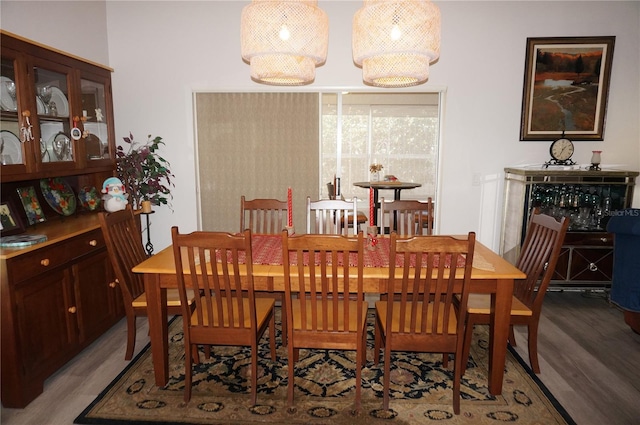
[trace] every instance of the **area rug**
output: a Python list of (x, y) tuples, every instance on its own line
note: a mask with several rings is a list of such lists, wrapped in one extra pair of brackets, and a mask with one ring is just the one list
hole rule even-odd
[(280, 328), (277, 329), (277, 362), (272, 362), (269, 354), (267, 335), (262, 339), (260, 349), (257, 406), (250, 406), (248, 375), (250, 364), (250, 349), (241, 347), (214, 347), (208, 360), (200, 352), (201, 364), (194, 366), (192, 399), (187, 405), (183, 401), (184, 379), (184, 357), (182, 322), (178, 316), (169, 326), (170, 380), (163, 388), (155, 386), (150, 347), (146, 347), (108, 387), (75, 419), (74, 423), (111, 425), (130, 424), (140, 425), (267, 424), (431, 424), (435, 422), (446, 424), (574, 424), (573, 420), (537, 379), (513, 350), (507, 352), (503, 389), (501, 396), (490, 396), (487, 386), (488, 327), (476, 326), (471, 356), (461, 385), (461, 415), (453, 415), (452, 398), (452, 358), (447, 369), (442, 366), (442, 354), (393, 353), (392, 358), (390, 411), (382, 411), (382, 361), (377, 365), (373, 365), (373, 315), (369, 314), (368, 362), (362, 372), (362, 408), (356, 413), (353, 409), (355, 352), (344, 351), (301, 350), (296, 369), (295, 410), (287, 409), (287, 351), (281, 344)]

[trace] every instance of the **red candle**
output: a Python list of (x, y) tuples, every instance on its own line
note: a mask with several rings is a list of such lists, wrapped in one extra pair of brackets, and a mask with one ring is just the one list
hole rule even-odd
[(287, 225), (288, 227), (292, 227), (292, 188), (290, 187), (288, 188), (287, 197)]
[(370, 209), (369, 214), (369, 221), (370, 225), (375, 225), (374, 206), (374, 189), (370, 187), (369, 194), (369, 203)]

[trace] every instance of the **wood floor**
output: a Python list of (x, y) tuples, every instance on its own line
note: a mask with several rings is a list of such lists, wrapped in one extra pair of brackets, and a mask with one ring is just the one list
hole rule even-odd
[[(602, 293), (585, 294), (577, 292), (549, 292), (545, 301), (540, 327), (539, 346), (541, 373), (539, 377), (579, 425), (640, 425), (640, 335), (633, 333), (624, 322), (622, 312), (608, 304)], [(102, 337), (46, 382), (44, 393), (24, 409), (2, 409), (0, 420), (1, 425), (57, 425), (72, 424), (73, 420), (127, 364), (124, 360), (126, 333), (125, 321), (121, 321)], [(140, 319), (136, 352), (140, 351), (148, 342), (146, 319)], [(526, 346), (526, 330), (517, 329), (517, 350), (523, 358), (528, 361)]]

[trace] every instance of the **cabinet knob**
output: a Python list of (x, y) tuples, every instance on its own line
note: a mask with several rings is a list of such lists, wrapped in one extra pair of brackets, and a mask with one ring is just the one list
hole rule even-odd
[(77, 310), (76, 306), (73, 306), (68, 309), (69, 314), (70, 313), (74, 314), (78, 311)]
[(47, 258), (40, 260), (40, 264), (45, 267), (49, 266), (50, 262), (51, 261)]
[(94, 239), (94, 240), (89, 241), (89, 245), (93, 247), (97, 246), (97, 240)]
[(593, 272), (598, 271), (598, 266), (594, 263), (590, 263), (589, 266), (589, 270)]
[(601, 242), (606, 243), (610, 240), (606, 237), (602, 237), (601, 239), (600, 237)]
[(114, 282), (110, 282), (109, 285), (110, 288), (115, 288), (117, 285), (115, 281)]

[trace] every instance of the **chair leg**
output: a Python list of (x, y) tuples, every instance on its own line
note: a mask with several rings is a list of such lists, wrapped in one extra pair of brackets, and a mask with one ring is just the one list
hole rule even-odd
[[(196, 365), (200, 363), (199, 357), (198, 346), (192, 343), (191, 348), (191, 355), (192, 363)], [(205, 350), (209, 349), (210, 352), (210, 346), (206, 345), (205, 346)]]
[(287, 390), (288, 404), (288, 408), (291, 409), (293, 408), (294, 396), (294, 370), (295, 364), (294, 351), (293, 344), (289, 340), (288, 349), (288, 385)]
[(474, 323), (470, 320), (470, 316), (467, 316), (468, 319), (465, 328), (464, 340), (463, 345), (461, 361), (461, 366), (460, 373), (462, 377), (465, 374), (466, 368), (470, 353), (470, 346), (472, 341), (472, 337), (474, 328)]
[[(356, 382), (355, 405), (355, 411), (359, 413), (361, 406), (361, 379), (363, 363), (362, 360), (362, 356), (356, 354), (356, 371), (355, 376)], [(366, 352), (366, 346), (362, 346), (360, 351)], [(366, 354), (364, 355), (365, 359), (366, 359)]]
[(379, 317), (376, 315), (374, 334), (374, 346), (373, 361), (375, 365), (379, 364), (380, 350), (382, 347), (382, 340), (381, 336), (382, 334), (382, 329), (381, 325), (379, 321)]
[(136, 315), (127, 315), (127, 344), (125, 356), (125, 360), (131, 360), (132, 358), (135, 347), (136, 335)]
[(272, 310), (269, 327), (270, 350), (271, 358), (274, 361), (276, 361), (276, 357), (275, 336), (275, 314)]
[(367, 345), (366, 341), (367, 337), (366, 328), (366, 324), (365, 326), (365, 330), (363, 331), (362, 342), (362, 365), (366, 365), (367, 363)]
[[(384, 355), (383, 378), (383, 409), (388, 411), (389, 407), (389, 398), (390, 376), (390, 350), (388, 346), (384, 351)], [(381, 338), (383, 337), (381, 334)]]
[(461, 381), (462, 363), (466, 362), (465, 357), (461, 356), (456, 356), (454, 362), (454, 370), (453, 393), (453, 406), (454, 414), (459, 415), (460, 413), (460, 391)]
[(540, 368), (538, 360), (537, 347), (538, 325), (538, 320), (528, 323), (528, 347), (530, 363), (532, 369), (536, 374), (540, 374)]
[(285, 302), (284, 297), (282, 297), (281, 302), (281, 327), (282, 343), (283, 347), (287, 346), (288, 333), (287, 332), (287, 319)]
[(255, 341), (251, 348), (252, 353), (251, 356), (251, 405), (255, 406), (257, 399), (257, 372), (258, 350), (258, 341)]
[(187, 338), (185, 341), (185, 380), (184, 399), (185, 403), (189, 402), (191, 397), (192, 375), (192, 347)]
[(509, 332), (509, 337), (508, 341), (509, 343), (512, 347), (516, 347), (517, 346), (514, 332), (514, 326), (512, 325), (510, 325)]

